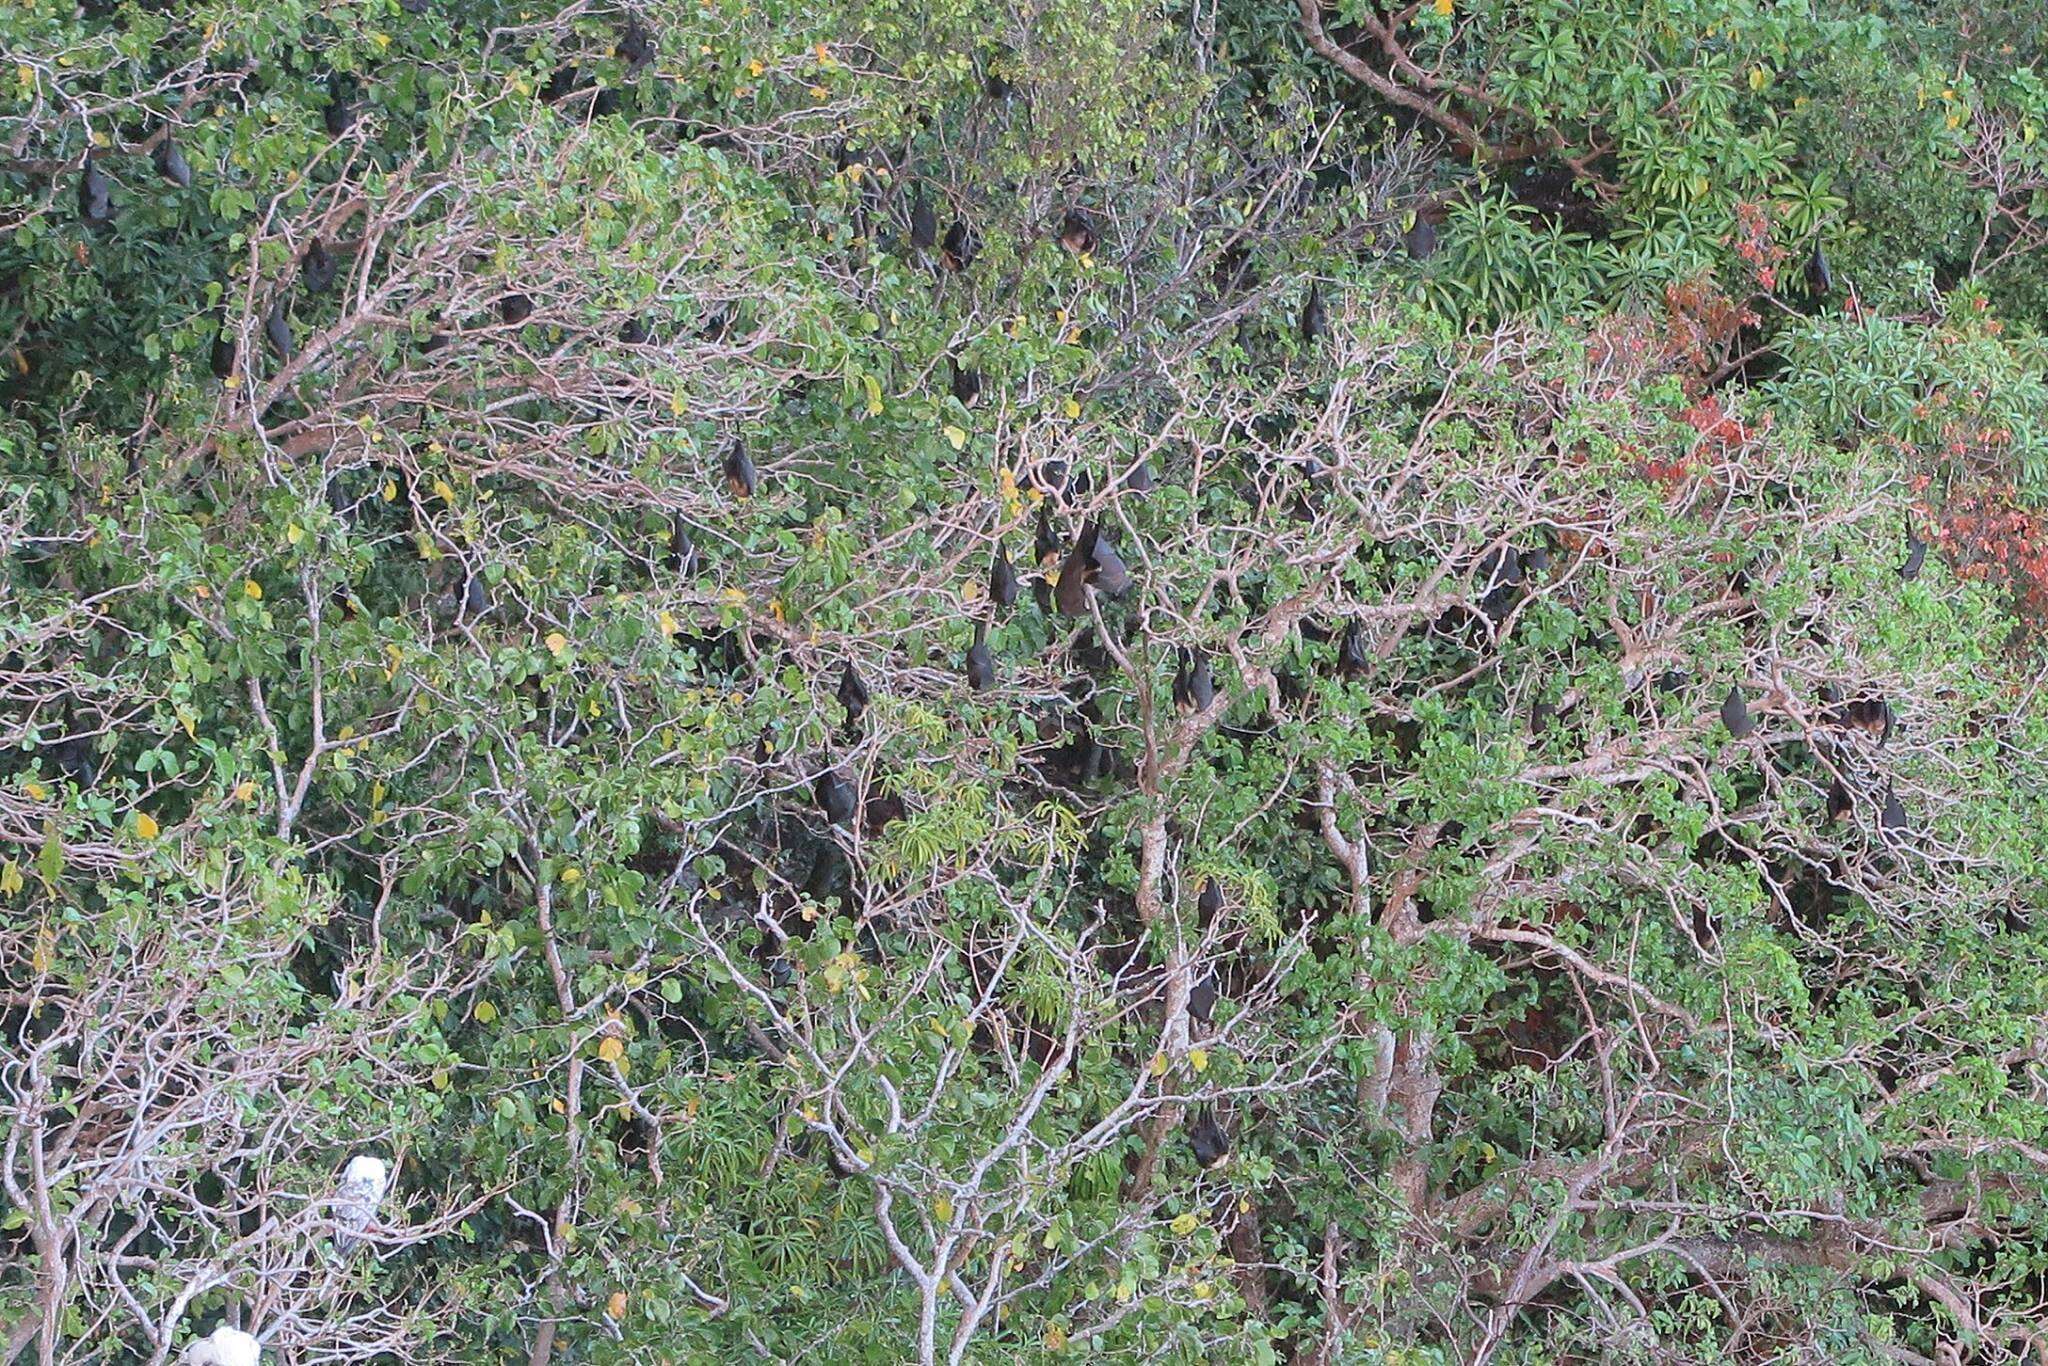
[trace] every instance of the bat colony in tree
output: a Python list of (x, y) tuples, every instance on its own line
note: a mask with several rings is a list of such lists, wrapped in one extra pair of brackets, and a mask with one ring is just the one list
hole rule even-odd
[[(386, 138), (399, 70), (324, 71), (303, 108), (263, 104), (262, 73), (201, 57), (130, 96), (109, 93), (126, 56), (0, 130), (55, 156), (8, 191), (11, 230), (72, 234), (74, 258), (174, 246), (168, 203), (243, 192), (204, 112), (305, 124), (291, 192), (236, 209), (221, 276), (184, 282), (183, 354), (122, 435), (151, 461), (131, 523), (16, 491), (0, 832), (11, 851), (0, 950), (9, 1360), (187, 1362), (798, 1358), (822, 1332), (843, 1360), (1050, 1360), (1088, 1345), (1136, 1359), (1446, 1360), (1549, 1359), (1683, 1360), (1689, 1314), (1736, 1360), (1807, 1359), (1816, 1306), (1911, 1292), (1993, 1361), (2039, 1355), (2039, 1144), (2006, 1122), (1957, 1138), (1965, 1073), (2039, 1090), (2040, 1030), (1977, 1038), (1969, 999), (1998, 996), (1997, 950), (2034, 932), (2026, 822), (1986, 820), (2038, 704), (1967, 647), (2004, 620), (1916, 531), (1898, 473), (1868, 452), (1699, 414), (1735, 367), (1742, 327), (1697, 356), (1632, 315), (1553, 335), (1520, 323), (1436, 333), (1351, 270), (1424, 271), (1460, 250), (1405, 138), (1324, 178), (1328, 147), (1199, 157), (1182, 138), (1127, 183), (1079, 164), (984, 184), (973, 154), (1056, 101), (989, 68), (952, 126), (806, 116), (717, 125), (647, 112), (691, 81), (826, 82), (851, 56), (682, 52), (656, 13), (576, 6), (558, 20), (508, 13), (464, 40), (535, 64), (452, 137)], [(1486, 91), (1392, 88), (1361, 49), (1418, 82), (1383, 14), (1340, 36), (1303, 0), (1308, 48), (1478, 158), (1503, 155), (1457, 108), (1513, 112)], [(98, 473), (84, 387), (52, 408), (67, 473)], [(1861, 1318), (1826, 1340), (1847, 1359), (1930, 1361)], [(803, 1317), (843, 1279), (882, 1339)], [(464, 33), (458, 6), (403, 0), (402, 13)], [(1816, 243), (1799, 283), (1830, 297), (1836, 275)], [(1320, 182), (1351, 214), (1322, 241)], [(629, 135), (664, 174), (622, 170)]]

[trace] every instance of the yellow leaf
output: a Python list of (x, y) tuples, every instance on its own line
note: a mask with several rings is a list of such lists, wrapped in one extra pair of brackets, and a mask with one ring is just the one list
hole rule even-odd
[(949, 1198), (941, 1195), (934, 1203), (933, 1211), (936, 1219), (941, 1223), (950, 1222), (954, 1211), (953, 1205)]
[(566, 648), (568, 642), (566, 636), (558, 631), (549, 633), (545, 638), (544, 643), (550, 654), (559, 657)]
[(1760, 65), (1752, 68), (1748, 77), (1748, 83), (1751, 90), (1761, 92), (1769, 82), (1770, 77), (1767, 69)]
[(1172, 1220), (1170, 1227), (1173, 1233), (1179, 1236), (1184, 1237), (1192, 1233), (1198, 1226), (1199, 1222), (1195, 1214), (1191, 1212), (1183, 1212)]
[(1204, 1301), (1212, 1299), (1215, 1292), (1212, 1284), (1206, 1281), (1196, 1283), (1192, 1288), (1192, 1294), (1197, 1300)]
[(1150, 1063), (1150, 1073), (1156, 1077), (1165, 1075), (1168, 1065), (1166, 1055), (1162, 1052), (1156, 1052), (1153, 1056)]
[(830, 92), (824, 85), (813, 85), (809, 87), (809, 93), (814, 99), (823, 100), (829, 98)]
[(395, 480), (387, 480), (381, 491), (381, 495), (384, 501), (391, 502), (396, 500), (399, 490)]
[(573, 885), (581, 880), (583, 876), (582, 870), (577, 865), (570, 865), (563, 868), (559, 875), (560, 879), (564, 884)]
[(964, 447), (968, 434), (958, 426), (948, 425), (943, 430), (944, 437), (956, 452), (961, 451)]
[(433, 483), (433, 492), (445, 502), (452, 505), (455, 500), (455, 492), (445, 479), (437, 477)]
[(616, 1038), (608, 1037), (599, 1042), (598, 1055), (602, 1061), (615, 1064), (624, 1056), (624, 1047), (622, 1041)]
[(251, 780), (245, 779), (234, 788), (233, 795), (236, 801), (245, 803), (252, 799), (256, 791), (256, 784)]
[(20, 869), (12, 859), (0, 860), (0, 894), (11, 896), (20, 891), (25, 883)]
[(1069, 397), (1064, 401), (1063, 410), (1064, 415), (1069, 418), (1077, 418), (1080, 414), (1080, 405), (1076, 399)]
[(48, 972), (54, 960), (54, 937), (47, 924), (39, 925), (31, 958), (32, 969), (39, 974)]
[(292, 524), (287, 528), (286, 537), (288, 544), (295, 546), (302, 542), (304, 534), (303, 529), (296, 524)]
[(137, 835), (144, 839), (155, 839), (159, 833), (159, 826), (156, 820), (146, 812), (136, 812), (135, 827)]
[(252, 579), (246, 579), (243, 586), (244, 595), (252, 600), (261, 600), (263, 596), (263, 591), (260, 585)]
[(47, 790), (39, 783), (32, 780), (24, 783), (24, 790), (31, 799), (40, 801), (46, 798)]
[(1449, 17), (1454, 13), (1454, 0), (1435, 0), (1434, 7), (1435, 12), (1440, 16)]
[(664, 610), (659, 614), (658, 625), (665, 636), (674, 636), (679, 631), (679, 624), (669, 611)]
[(748, 71), (751, 76), (758, 77), (762, 75), (766, 69), (764, 63), (757, 59), (753, 59), (748, 64)]
[(608, 1298), (606, 1309), (607, 1314), (614, 1320), (623, 1320), (628, 1310), (629, 1298), (625, 1291), (615, 1291)]
[(498, 1012), (494, 1004), (488, 1000), (479, 1000), (474, 1007), (474, 1017), (479, 1024), (489, 1024), (497, 1018)]
[(1209, 1061), (1207, 1050), (1199, 1047), (1190, 1050), (1188, 1056), (1189, 1064), (1195, 1072), (1200, 1073), (1205, 1071)]
[(1059, 1324), (1052, 1324), (1047, 1327), (1044, 1333), (1043, 1340), (1046, 1349), (1052, 1351), (1059, 1351), (1066, 1346), (1068, 1339), (1066, 1331)]

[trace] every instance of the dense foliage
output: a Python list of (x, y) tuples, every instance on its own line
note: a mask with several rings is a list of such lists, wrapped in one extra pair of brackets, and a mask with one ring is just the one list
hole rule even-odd
[[(2048, 727), (2035, 630), (2048, 601), (2038, 510), (2048, 475), (2048, 151), (2033, 9), (1543, 1), (973, 5), (957, 0), (323, 0), (20, 0), (0, 33), (0, 1361), (170, 1361), (222, 1323), (254, 1332), (268, 1361), (1734, 1361), (2048, 1360)], [(338, 1181), (366, 1153), (392, 1170), (367, 1204)]]

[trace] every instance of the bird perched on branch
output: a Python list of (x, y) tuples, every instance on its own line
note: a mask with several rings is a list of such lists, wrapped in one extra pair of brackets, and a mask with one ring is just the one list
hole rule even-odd
[(216, 1327), (212, 1334), (189, 1345), (182, 1358), (184, 1366), (260, 1366), (262, 1351), (259, 1342), (250, 1334), (223, 1324)]
[(389, 1173), (386, 1163), (373, 1155), (357, 1154), (348, 1162), (333, 1201), (333, 1207), (337, 1228), (334, 1240), (335, 1249), (343, 1255), (349, 1254), (361, 1240), (388, 1188)]

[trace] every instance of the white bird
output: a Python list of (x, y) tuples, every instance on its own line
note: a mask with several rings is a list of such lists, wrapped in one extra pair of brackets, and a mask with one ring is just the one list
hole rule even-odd
[(374, 1216), (388, 1186), (389, 1176), (386, 1164), (379, 1158), (362, 1153), (350, 1158), (333, 1202), (338, 1229), (334, 1242), (337, 1250), (344, 1254), (351, 1253)]
[(262, 1350), (256, 1338), (246, 1332), (221, 1324), (216, 1327), (212, 1334), (189, 1345), (182, 1358), (184, 1366), (260, 1366)]

